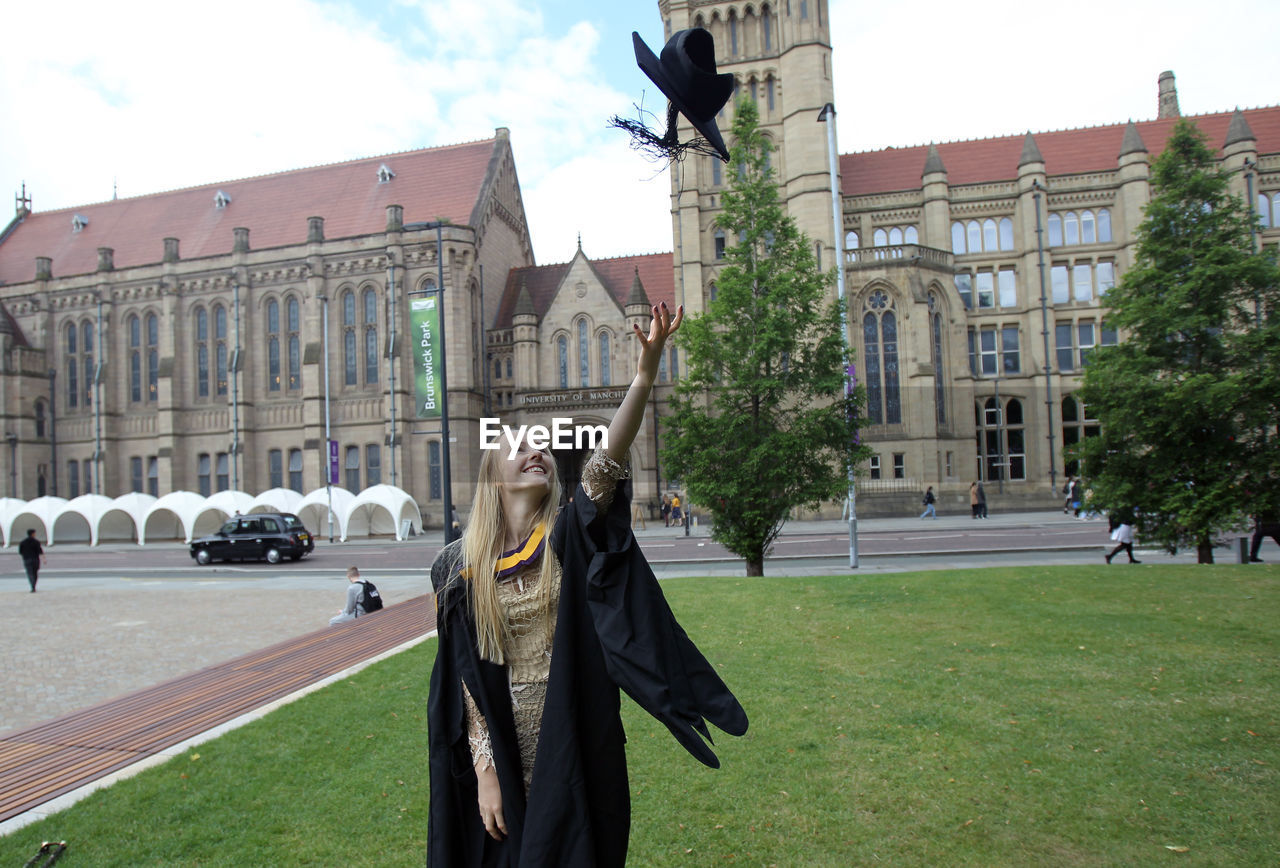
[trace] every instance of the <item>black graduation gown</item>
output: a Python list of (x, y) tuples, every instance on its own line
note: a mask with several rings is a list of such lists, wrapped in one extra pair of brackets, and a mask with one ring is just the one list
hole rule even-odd
[[(437, 596), (438, 656), (431, 676), (428, 714), (431, 782), (427, 864), (433, 868), (475, 868), (492, 865), (508, 868), (617, 868), (625, 865), (630, 813), (619, 687), (664, 724), (692, 755), (711, 767), (719, 767), (704, 720), (733, 735), (745, 734), (748, 721), (741, 705), (677, 623), (629, 528), (629, 486), (622, 482), (607, 514), (600, 515), (582, 489), (559, 514), (550, 540), (563, 571), (552, 661), (532, 783), (526, 802), (505, 667), (479, 659), (473, 620), (464, 584), (458, 582), (442, 597), (439, 593), (460, 564), (459, 543), (444, 548), (431, 569)], [(509, 835), (501, 843), (489, 838), (480, 819), (461, 688), (463, 680), (487, 722)]]

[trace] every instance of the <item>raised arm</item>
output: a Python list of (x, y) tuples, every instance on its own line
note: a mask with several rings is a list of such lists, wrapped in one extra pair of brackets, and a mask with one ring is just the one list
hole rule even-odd
[(622, 463), (627, 455), (641, 424), (651, 389), (655, 380), (667, 339), (678, 330), (683, 318), (683, 305), (679, 306), (673, 318), (665, 303), (652, 307), (650, 328), (647, 337), (638, 325), (633, 326), (637, 340), (641, 342), (641, 351), (636, 374), (608, 429), (608, 446), (604, 453), (618, 463)]

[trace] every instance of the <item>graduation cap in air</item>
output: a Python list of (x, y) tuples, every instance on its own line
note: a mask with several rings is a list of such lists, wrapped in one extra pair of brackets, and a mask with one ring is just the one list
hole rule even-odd
[[(652, 52), (638, 34), (633, 32), (633, 43), (637, 64), (669, 100), (666, 132), (661, 138), (641, 124), (615, 118), (612, 124), (631, 131), (634, 146), (676, 159), (689, 150), (712, 154), (728, 163), (729, 154), (716, 122), (716, 116), (733, 93), (735, 77), (730, 73), (716, 73), (714, 40), (710, 32), (699, 27), (678, 31), (668, 40), (659, 57)], [(677, 124), (680, 113), (688, 119), (701, 138), (682, 143), (678, 141)]]

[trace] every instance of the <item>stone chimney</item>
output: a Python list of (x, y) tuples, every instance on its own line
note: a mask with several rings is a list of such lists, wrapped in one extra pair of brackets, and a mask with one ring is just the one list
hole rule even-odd
[(1159, 74), (1158, 85), (1159, 100), (1158, 105), (1158, 119), (1181, 117), (1180, 113), (1174, 75), (1173, 71), (1165, 71)]
[(403, 230), (403, 206), (394, 204), (386, 206), (386, 232), (398, 232)]
[(308, 217), (308, 230), (307, 243), (318, 243), (324, 241), (324, 218), (317, 216)]
[(164, 249), (162, 262), (170, 263), (179, 261), (179, 239), (171, 237), (167, 237), (163, 239)]
[(114, 252), (112, 248), (106, 247), (101, 247), (97, 249), (98, 255), (98, 259), (97, 272), (106, 272), (114, 270), (113, 256)]
[(240, 253), (246, 253), (250, 250), (249, 241), (249, 228), (243, 227), (233, 228), (233, 252)]
[(36, 259), (36, 272), (35, 276), (36, 280), (48, 280), (52, 278), (52, 257), (37, 256)]

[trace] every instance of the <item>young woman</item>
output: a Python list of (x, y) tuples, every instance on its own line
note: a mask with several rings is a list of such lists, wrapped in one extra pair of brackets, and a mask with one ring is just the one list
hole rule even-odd
[(736, 736), (746, 732), (747, 719), (739, 703), (675, 621), (630, 531), (626, 461), (641, 421), (667, 338), (679, 328), (683, 307), (673, 317), (664, 305), (653, 308), (649, 334), (634, 328), (641, 347), (637, 373), (609, 427), (607, 443), (584, 464), (581, 487), (563, 508), (553, 454), (523, 445), (513, 458), (507, 449), (487, 451), (482, 458), (472, 516), (462, 539), (443, 548), (431, 570), (437, 601), (438, 653), (430, 683), (429, 728), (431, 778), (428, 865), (444, 868), (625, 865), (630, 808), (618, 688), (664, 723), (687, 751), (716, 768), (705, 720)]

